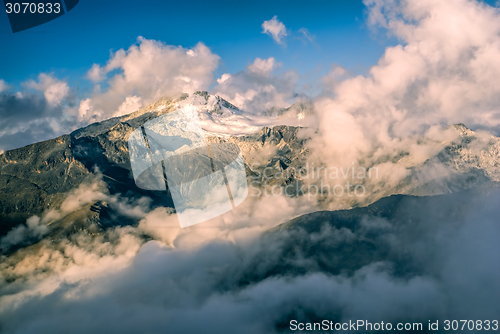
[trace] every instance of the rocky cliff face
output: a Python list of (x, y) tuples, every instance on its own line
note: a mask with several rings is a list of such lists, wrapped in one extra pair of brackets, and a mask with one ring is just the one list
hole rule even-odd
[[(190, 96), (184, 96), (176, 100), (164, 98), (131, 114), (93, 124), (67, 135), (6, 152), (0, 155), (0, 235), (4, 235), (16, 225), (25, 222), (27, 218), (60, 206), (68, 193), (75, 190), (80, 184), (94, 181), (97, 174), (104, 182), (99, 183), (99, 191), (110, 194), (121, 194), (131, 199), (150, 198), (153, 206), (173, 206), (167, 192), (143, 191), (135, 185), (128, 156), (127, 136), (147, 121), (174, 110), (185, 103), (199, 107), (201, 119), (208, 119), (215, 124), (221, 124), (227, 120), (245, 127), (238, 115), (240, 111), (227, 101), (202, 91)], [(396, 162), (406, 166), (412, 172), (398, 187), (378, 193), (359, 205), (368, 204), (381, 197), (399, 193), (423, 195), (456, 191), (491, 181), (500, 181), (500, 168), (498, 164), (500, 153), (500, 139), (493, 137), (478, 139), (476, 134), (461, 124), (454, 128), (459, 132), (459, 140), (447, 146), (432, 159), (420, 162), (408, 162), (404, 155)], [(238, 145), (242, 151), (249, 177), (255, 179), (267, 167), (280, 171), (290, 168), (300, 169), (306, 162), (310, 153), (307, 147), (308, 138), (302, 134), (299, 126), (260, 127), (251, 133), (240, 135), (225, 135), (210, 132), (207, 136), (208, 142), (230, 142)], [(103, 226), (123, 223), (123, 218), (118, 219), (101, 200), (82, 208), (78, 218), (67, 218), (65, 223), (70, 225), (76, 221), (96, 221)], [(457, 173), (439, 182), (420, 182), (417, 171), (436, 161), (453, 169)], [(269, 184), (284, 185), (297, 179), (291, 178), (270, 179)], [(286, 111), (295, 110), (302, 114), (307, 106), (301, 105)], [(57, 219), (64, 221), (65, 217)]]

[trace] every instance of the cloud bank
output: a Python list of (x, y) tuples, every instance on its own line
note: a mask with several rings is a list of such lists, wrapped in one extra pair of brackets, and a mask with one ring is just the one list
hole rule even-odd
[[(85, 120), (99, 120), (106, 119), (112, 116), (120, 116), (136, 110), (164, 96), (176, 97), (183, 93), (193, 93), (199, 90), (207, 90), (213, 79), (213, 73), (218, 66), (219, 56), (215, 55), (203, 43), (199, 43), (192, 49), (170, 46), (161, 42), (138, 37), (138, 45), (132, 45), (128, 50), (120, 49), (112, 55), (105, 66), (94, 64), (88, 73), (88, 78), (95, 83), (93, 96), (80, 102), (79, 117)], [(100, 87), (104, 82), (106, 87)]]
[(253, 63), (249, 64), (246, 69), (235, 74), (224, 73), (217, 81), (219, 83), (211, 91), (229, 101), (242, 110), (252, 113), (261, 113), (271, 108), (285, 108), (289, 106), (293, 103), (297, 88), (298, 74), (293, 70), (289, 70), (283, 73), (277, 73), (281, 65), (275, 58), (271, 57), (267, 59), (256, 58)]
[[(157, 241), (151, 241), (142, 246), (137, 233), (130, 228), (119, 228), (108, 231), (105, 237), (91, 238), (82, 234), (75, 241), (62, 243), (57, 250), (42, 249), (38, 254), (26, 256), (25, 260), (12, 268), (3, 263), (3, 274), (24, 273), (24, 278), (34, 268), (51, 267), (58, 275), (38, 273), (25, 282), (17, 281), (15, 290), (0, 287), (2, 305), (0, 312), (3, 330), (14, 333), (66, 331), (84, 333), (89, 331), (134, 333), (138, 331), (186, 333), (200, 331), (218, 333), (286, 332), (292, 319), (304, 322), (312, 322), (324, 319), (341, 322), (363, 319), (373, 322), (423, 322), (455, 318), (493, 319), (500, 310), (496, 296), (499, 292), (497, 259), (500, 255), (497, 245), (500, 230), (496, 220), (500, 195), (496, 189), (427, 199), (408, 199), (401, 201), (392, 218), (381, 218), (368, 214), (346, 223), (312, 219), (306, 226), (269, 234), (263, 238), (246, 243), (220, 239), (203, 244), (170, 246)], [(456, 213), (457, 203), (461, 204), (462, 212)], [(366, 250), (366, 256), (355, 257)]]
[(331, 166), (378, 166), (391, 176), (390, 185), (398, 185), (409, 174), (399, 162), (404, 160), (411, 163), (429, 160), (453, 138), (440, 135), (449, 125), (462, 123), (474, 129), (489, 131), (499, 135), (500, 89), (496, 82), (500, 72), (499, 62), (494, 59), (500, 59), (500, 14), (497, 9), (481, 2), (465, 0), (445, 1), (398, 1), (366, 0), (368, 22), (374, 29), (378, 29), (398, 38), (401, 43), (387, 48), (377, 64), (370, 69), (369, 74), (346, 78), (346, 71), (336, 66), (324, 80), (325, 95), (315, 100), (320, 136), (311, 141), (311, 150), (317, 148), (318, 157)]

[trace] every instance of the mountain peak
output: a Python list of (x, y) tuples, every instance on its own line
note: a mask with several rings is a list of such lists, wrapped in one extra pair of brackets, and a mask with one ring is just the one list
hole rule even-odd
[(460, 134), (462, 136), (470, 136), (475, 134), (474, 131), (473, 131), (464, 124), (463, 123), (459, 123), (451, 126), (448, 128), (453, 128), (457, 130)]

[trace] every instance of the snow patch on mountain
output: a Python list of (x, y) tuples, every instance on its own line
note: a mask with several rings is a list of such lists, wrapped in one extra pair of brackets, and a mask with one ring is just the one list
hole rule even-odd
[[(280, 113), (271, 114), (267, 111), (260, 114), (249, 113), (238, 108), (219, 96), (209, 94), (208, 92), (197, 92), (175, 102), (176, 109), (189, 106), (193, 106), (198, 109), (202, 127), (208, 134), (226, 137), (231, 136), (239, 136), (252, 134), (258, 132), (264, 127), (273, 127), (278, 125), (299, 126), (305, 127), (311, 126), (314, 121), (312, 117), (304, 117), (307, 115), (312, 115), (312, 111), (303, 112), (303, 108), (298, 108), (299, 112), (286, 114)], [(287, 109), (291, 110), (292, 106)]]

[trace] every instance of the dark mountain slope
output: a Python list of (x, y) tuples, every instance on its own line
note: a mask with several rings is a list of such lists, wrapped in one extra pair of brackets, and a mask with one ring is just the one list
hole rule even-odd
[[(495, 184), (490, 186), (473, 189), (451, 194), (423, 197), (403, 195), (394, 195), (380, 200), (366, 207), (335, 211), (320, 211), (298, 217), (271, 230), (265, 234), (259, 244), (257, 253), (240, 276), (240, 284), (244, 285), (273, 276), (292, 276), (323, 272), (334, 275), (340, 274), (349, 276), (365, 266), (380, 264), (394, 276), (404, 278), (436, 274), (446, 255), (443, 250), (451, 240), (455, 239), (459, 230), (466, 224), (474, 224), (477, 217), (485, 215), (487, 219), (496, 219), (500, 197), (500, 188)], [(471, 237), (470, 243), (478, 242)]]

